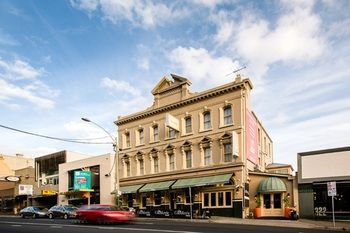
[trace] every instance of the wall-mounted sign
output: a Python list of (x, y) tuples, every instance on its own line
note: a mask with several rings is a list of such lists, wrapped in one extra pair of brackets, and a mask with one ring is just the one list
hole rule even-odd
[(19, 190), (18, 192), (20, 192), (17, 194), (22, 195), (33, 195), (33, 185), (19, 185)]
[(239, 148), (238, 135), (236, 131), (232, 131), (232, 153), (234, 157), (238, 157), (239, 155)]
[(166, 126), (178, 131), (179, 131), (179, 120), (170, 114), (168, 113), (166, 113), (165, 116), (165, 124)]
[(74, 190), (90, 190), (91, 188), (91, 171), (74, 171)]
[(6, 175), (5, 180), (11, 182), (16, 182), (20, 181), (20, 177), (16, 176), (7, 176)]
[(46, 196), (55, 195), (57, 194), (57, 191), (55, 190), (42, 190), (42, 195)]
[(253, 115), (250, 110), (247, 109), (246, 112), (246, 155), (248, 160), (255, 164), (257, 164), (258, 156), (258, 143), (257, 130), (258, 132), (257, 125), (257, 121), (255, 117)]

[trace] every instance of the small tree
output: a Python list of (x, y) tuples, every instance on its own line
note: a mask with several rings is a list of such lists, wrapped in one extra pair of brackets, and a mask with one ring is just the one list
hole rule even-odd
[(261, 207), (262, 203), (261, 199), (259, 195), (256, 195), (255, 197), (256, 207), (259, 208)]
[(290, 196), (288, 193), (283, 199), (283, 200), (285, 207), (290, 207)]

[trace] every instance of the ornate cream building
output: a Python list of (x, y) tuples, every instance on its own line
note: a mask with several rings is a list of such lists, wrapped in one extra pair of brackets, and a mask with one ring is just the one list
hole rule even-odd
[[(254, 172), (254, 177), (261, 173), (268, 174), (266, 167), (273, 162), (273, 142), (263, 126), (251, 108), (251, 92), (253, 85), (249, 79), (242, 79), (239, 74), (232, 82), (198, 93), (191, 93), (189, 87), (191, 83), (188, 79), (172, 74), (172, 80), (166, 77), (162, 78), (152, 91), (154, 102), (152, 106), (142, 111), (126, 116), (119, 116), (115, 123), (118, 127), (119, 151), (119, 171), (120, 190), (122, 194), (122, 205), (136, 208), (140, 215), (199, 217), (209, 210), (211, 214), (216, 215), (239, 217), (246, 217), (255, 208), (253, 200), (257, 193), (259, 183), (252, 187), (251, 182), (250, 172)], [(280, 195), (286, 195), (286, 190), (282, 190)]]

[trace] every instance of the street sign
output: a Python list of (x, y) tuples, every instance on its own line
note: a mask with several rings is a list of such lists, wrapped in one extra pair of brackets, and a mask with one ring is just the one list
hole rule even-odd
[(327, 186), (328, 196), (335, 196), (337, 195), (336, 188), (336, 183), (335, 181), (333, 182), (327, 182)]
[(6, 175), (5, 180), (11, 182), (16, 182), (21, 180), (22, 179), (18, 177), (20, 176), (7, 176)]

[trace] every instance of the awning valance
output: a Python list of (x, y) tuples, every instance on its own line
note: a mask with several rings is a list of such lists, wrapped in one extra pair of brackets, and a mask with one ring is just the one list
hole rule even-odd
[(233, 173), (229, 173), (229, 174), (218, 175), (214, 176), (202, 177), (194, 178), (180, 179), (176, 181), (176, 182), (172, 187), (172, 189), (184, 188), (191, 187), (207, 186), (208, 185), (222, 184), (229, 183)]
[(275, 177), (270, 177), (260, 182), (257, 192), (260, 193), (267, 193), (282, 192), (286, 192), (287, 190), (285, 183), (279, 178)]
[[(139, 185), (124, 186), (119, 189), (122, 194), (128, 194), (135, 193), (145, 184), (137, 184)], [(114, 194), (117, 192), (113, 191), (112, 194)]]
[(154, 183), (150, 183), (145, 185), (140, 189), (139, 188), (139, 192), (145, 192), (156, 191), (165, 190), (169, 189), (171, 185), (176, 181), (174, 180), (170, 180), (172, 181), (167, 181)]

